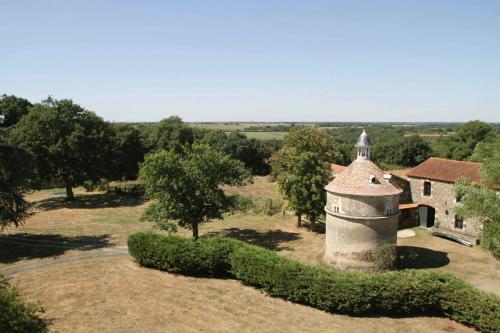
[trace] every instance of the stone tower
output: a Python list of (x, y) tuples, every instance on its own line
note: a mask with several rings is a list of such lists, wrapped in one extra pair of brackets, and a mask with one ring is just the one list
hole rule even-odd
[(385, 244), (396, 244), (399, 209), (399, 194), (403, 191), (389, 182), (389, 177), (384, 175), (380, 168), (370, 160), (370, 152), (372, 144), (367, 134), (364, 130), (356, 145), (358, 158), (325, 187), (327, 193), (326, 216), (326, 244), (324, 260), (329, 265), (335, 268), (345, 270), (368, 271), (374, 270), (375, 250)]

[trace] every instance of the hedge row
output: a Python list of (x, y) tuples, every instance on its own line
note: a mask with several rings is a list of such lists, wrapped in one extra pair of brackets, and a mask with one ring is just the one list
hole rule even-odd
[(12, 287), (0, 276), (0, 332), (21, 332), (25, 333), (29, 332), (38, 333), (47, 331), (47, 323), (38, 315), (44, 312), (40, 305), (26, 303), (23, 301), (16, 289)]
[(455, 276), (441, 272), (421, 270), (408, 270), (384, 273), (370, 273), (338, 272), (322, 266), (307, 265), (278, 255), (272, 251), (229, 238), (219, 237), (203, 238), (197, 241), (175, 236), (163, 236), (151, 233), (139, 233), (129, 237), (128, 243), (130, 254), (142, 265), (175, 273), (198, 276), (233, 277), (247, 284), (264, 290), (271, 295), (327, 311), (355, 315), (389, 314), (394, 315), (441, 314), (485, 332), (500, 332), (500, 300), (497, 296), (479, 291)]

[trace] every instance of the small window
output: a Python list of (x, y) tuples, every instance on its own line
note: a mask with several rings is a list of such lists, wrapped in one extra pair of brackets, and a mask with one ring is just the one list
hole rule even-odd
[(426, 196), (431, 196), (431, 182), (427, 181), (424, 182), (423, 195)]
[(459, 229), (463, 229), (464, 227), (464, 223), (463, 219), (462, 219), (457, 216), (455, 216), (455, 220), (454, 224), (455, 228)]

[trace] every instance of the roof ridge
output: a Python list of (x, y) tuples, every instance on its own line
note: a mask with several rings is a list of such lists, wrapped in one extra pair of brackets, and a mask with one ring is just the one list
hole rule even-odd
[[(484, 163), (472, 161), (466, 161), (450, 159), (438, 157), (430, 157), (428, 160), (431, 159), (446, 161), (451, 162), (465, 163), (476, 164), (480, 164), (482, 165)], [(421, 163), (421, 164), (426, 162), (427, 160), (425, 161)], [(415, 166), (418, 167), (418, 166), (419, 165)]]

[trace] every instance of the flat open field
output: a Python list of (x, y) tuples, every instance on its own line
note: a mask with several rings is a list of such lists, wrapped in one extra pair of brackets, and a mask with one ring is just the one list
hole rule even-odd
[[(312, 308), (273, 298), (233, 280), (204, 279), (180, 276), (140, 267), (126, 254), (126, 237), (135, 231), (152, 229), (152, 224), (138, 221), (146, 203), (140, 199), (101, 193), (87, 193), (77, 190), (77, 201), (68, 204), (63, 199), (61, 190), (44, 190), (29, 195), (29, 199), (37, 205), (37, 212), (20, 228), (6, 230), (0, 237), (0, 268), (30, 301), (39, 300), (46, 309), (45, 317), (51, 320), (50, 331), (57, 332), (235, 332), (473, 332), (473, 330), (448, 319), (433, 317), (394, 318), (386, 317), (357, 318), (326, 313)], [(249, 213), (229, 215), (224, 219), (201, 225), (201, 234), (224, 234), (264, 246), (301, 261), (320, 264), (323, 255), (324, 235), (295, 227), (295, 218), (289, 214), (268, 216)], [(436, 269), (453, 272), (478, 287), (500, 294), (500, 264), (490, 255), (479, 247), (469, 248), (450, 241), (430, 236), (427, 230), (416, 229), (417, 237), (398, 240), (398, 244), (415, 253), (417, 257), (405, 265), (409, 267)], [(228, 192), (261, 197), (276, 197), (275, 185), (258, 176), (253, 184), (242, 188), (226, 188)], [(189, 236), (190, 231), (180, 230), (180, 234)]]
[(268, 139), (283, 139), (287, 132), (267, 132), (261, 131), (263, 132), (251, 132), (245, 131), (247, 132), (242, 132), (249, 138), (254, 138), (263, 140)]

